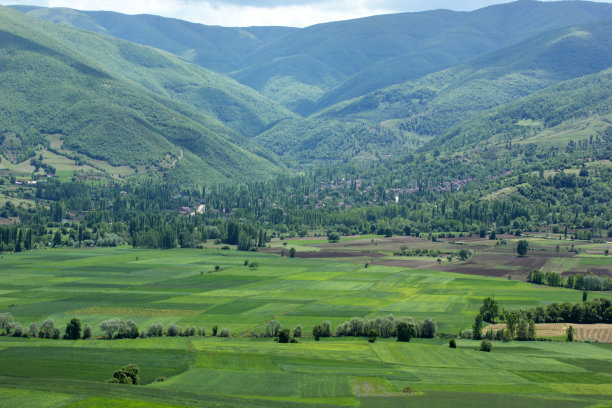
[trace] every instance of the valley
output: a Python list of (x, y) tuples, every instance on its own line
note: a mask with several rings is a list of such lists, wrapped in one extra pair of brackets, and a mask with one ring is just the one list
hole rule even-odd
[(0, 407), (404, 407), (607, 407), (612, 400), (612, 32), (612, 4), (608, 2), (522, 0), (469, 11), (438, 10), (389, 14), (317, 24), (302, 28), (274, 26), (228, 27), (199, 24), (162, 16), (30, 6), (0, 6)]

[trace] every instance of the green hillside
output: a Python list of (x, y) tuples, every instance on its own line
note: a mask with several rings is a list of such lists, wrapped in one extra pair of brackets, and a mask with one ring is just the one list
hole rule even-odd
[[(610, 137), (612, 105), (612, 68), (599, 73), (564, 82), (551, 87), (514, 102), (483, 113), (454, 127), (431, 143), (431, 147), (440, 146), (447, 151), (457, 151), (479, 144), (533, 143), (566, 148), (571, 150), (572, 142), (595, 137)], [(591, 128), (597, 124), (599, 129)]]
[(270, 98), (297, 112), (308, 114), (340, 102), (451, 67), (488, 52), (509, 46), (532, 36), (558, 28), (612, 17), (612, 5), (580, 1), (558, 2), (519, 1), (485, 8), (471, 12), (455, 12), (444, 10), (386, 15), (316, 25), (302, 29), (271, 27), (230, 28), (212, 27), (151, 16), (130, 16), (105, 12), (84, 12), (67, 9), (19, 8), (37, 17), (122, 38), (168, 51), (208, 68), (227, 73)]
[(377, 161), (411, 151), (422, 144), (418, 140), (406, 139), (397, 132), (383, 126), (360, 121), (352, 121), (322, 120), (315, 118), (305, 118), (307, 119), (288, 120), (281, 122), (273, 128), (257, 136), (254, 141), (276, 153), (286, 162), (301, 165), (312, 165), (333, 164), (338, 162), (351, 160), (361, 162)]
[(468, 13), (459, 13), (461, 17), (454, 23), (445, 21), (423, 21), (420, 17), (414, 24), (421, 29), (423, 24), (434, 24), (436, 29), (431, 36), (417, 38), (418, 46), (393, 58), (381, 60), (371, 66), (365, 68), (326, 94), (317, 105), (319, 109), (332, 104), (361, 95), (371, 91), (417, 78), (425, 74), (438, 71), (468, 60), (485, 53), (514, 44), (538, 34), (566, 26), (591, 22), (612, 17), (612, 10), (608, 4), (578, 1), (566, 2), (517, 1), (512, 3), (490, 6)]
[(211, 26), (152, 15), (129, 15), (107, 11), (83, 11), (66, 8), (50, 8), (27, 6), (10, 6), (31, 16), (68, 26), (115, 37), (165, 50), (204, 67), (220, 72), (229, 72), (241, 68), (245, 57), (268, 42), (298, 29), (287, 27), (252, 27), (238, 28)]
[(374, 92), (358, 99), (342, 103), (323, 112), (322, 117), (364, 120), (379, 122), (393, 119), (398, 121), (393, 124), (400, 130), (421, 135), (439, 135), (453, 125), (480, 111), (518, 99), (558, 82), (598, 72), (612, 66), (612, 56), (609, 52), (612, 47), (612, 19), (599, 22), (565, 28), (541, 34), (515, 45), (479, 57), (465, 64), (427, 76), (421, 79)]
[[(542, 32), (569, 25), (593, 21), (612, 16), (612, 5), (582, 2), (515, 2), (508, 4), (489, 7), (469, 13), (463, 13), (440, 10), (420, 13), (409, 13), (370, 17), (361, 19), (317, 25), (293, 32), (261, 47), (249, 62), (248, 72), (255, 75), (246, 75), (244, 70), (233, 75), (243, 83), (262, 91), (261, 78), (255, 68), (294, 55), (307, 55), (326, 65), (328, 70), (343, 73), (347, 86), (337, 83), (337, 89), (330, 90), (325, 82), (319, 82), (318, 87), (327, 92), (311, 112), (341, 101), (384, 87), (416, 78), (458, 64), (485, 53), (517, 42)], [(313, 85), (313, 79), (307, 64), (299, 74), (286, 71), (281, 63), (277, 69), (267, 69), (267, 80), (288, 76), (302, 83)]]
[[(213, 117), (202, 114), (186, 104), (148, 91), (143, 86), (122, 76), (119, 69), (125, 67), (125, 77), (136, 74), (136, 67), (114, 56), (112, 51), (124, 50), (127, 58), (139, 55), (148, 57), (139, 61), (156, 61), (159, 65), (171, 64), (175, 59), (146, 48), (66, 28), (27, 17), (20, 13), (1, 7), (0, 12), (0, 63), (3, 68), (0, 74), (3, 97), (0, 101), (0, 142), (5, 160), (16, 163), (28, 159), (50, 146), (49, 137), (58, 134), (63, 142), (62, 149), (75, 152), (89, 158), (101, 160), (113, 165), (128, 165), (140, 171), (172, 170), (178, 173), (216, 180), (245, 174), (264, 175), (279, 168), (267, 160), (248, 151), (251, 146), (256, 153), (261, 150)], [(86, 49), (87, 39), (93, 39), (88, 49), (99, 47), (100, 59), (94, 59), (81, 53), (81, 49)], [(147, 74), (146, 67), (141, 70), (143, 81), (162, 78)], [(149, 87), (154, 88), (156, 83), (152, 80)]]
[[(81, 53), (91, 58), (111, 71), (116, 72), (140, 85), (145, 89), (162, 96), (188, 103), (204, 113), (217, 119), (244, 136), (251, 137), (267, 129), (272, 124), (282, 119), (292, 117), (292, 113), (266, 99), (256, 92), (227, 77), (185, 62), (175, 56), (125, 41), (114, 40), (108, 37), (92, 34), (87, 32), (63, 29), (61, 25), (53, 25), (51, 29), (55, 34), (57, 39), (74, 47)], [(52, 16), (63, 15), (72, 16), (82, 16), (78, 12), (67, 9), (34, 9), (38, 12), (48, 12)], [(115, 13), (107, 17), (108, 21), (112, 21), (112, 17), (129, 17)], [(141, 16), (144, 21), (132, 28), (136, 30), (147, 21), (147, 16)], [(169, 20), (179, 25), (179, 20)], [(141, 35), (146, 35), (146, 31), (140, 30)], [(202, 37), (192, 33), (195, 38)], [(181, 36), (176, 41), (183, 41)], [(237, 48), (236, 53), (242, 52)]]
[[(292, 157), (301, 162), (315, 162), (319, 159), (337, 161), (351, 158), (364, 159), (380, 159), (414, 149), (435, 137), (445, 134), (450, 128), (483, 111), (515, 101), (562, 81), (595, 73), (612, 66), (612, 19), (560, 29), (537, 35), (516, 45), (481, 56), (465, 64), (429, 75), (424, 78), (374, 92), (362, 97), (338, 104), (306, 119), (285, 121), (254, 139), (259, 143), (285, 157)], [(440, 139), (433, 143), (439, 149)], [(610, 92), (604, 88), (601, 92)]]

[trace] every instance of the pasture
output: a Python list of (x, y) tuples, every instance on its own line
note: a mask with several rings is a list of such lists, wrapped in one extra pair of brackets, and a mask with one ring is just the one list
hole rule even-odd
[[(454, 333), (470, 327), (484, 297), (494, 296), (503, 308), (531, 307), (557, 301), (580, 301), (581, 291), (532, 285), (520, 281), (426, 269), (338, 261), (334, 259), (293, 259), (272, 254), (216, 250), (137, 250), (125, 247), (102, 249), (55, 249), (3, 255), (0, 260), (0, 313), (9, 312), (25, 327), (51, 317), (61, 329), (74, 316), (93, 327), (95, 336), (101, 337), (100, 322), (112, 318), (135, 320), (141, 330), (153, 324), (206, 327), (207, 337), (168, 337), (127, 340), (61, 340), (0, 337), (0, 406), (107, 407), (235, 406), (288, 407), (365, 407), (456, 406), (458, 400), (470, 406), (606, 406), (612, 398), (612, 345), (606, 344), (547, 342), (494, 342), (492, 353), (478, 352), (478, 341), (457, 340), (458, 349), (449, 349), (447, 339), (414, 339), (409, 343), (399, 343), (392, 339), (379, 339), (372, 345), (364, 338), (324, 338), (316, 343), (309, 335), (313, 326), (328, 319), (334, 327), (352, 317), (370, 318), (388, 314), (436, 319), (440, 332)], [(305, 337), (296, 344), (278, 344), (267, 338), (250, 338), (251, 333), (261, 332), (270, 319), (277, 319), (285, 328), (303, 324)], [(140, 365), (142, 385), (130, 386), (104, 383), (117, 368), (130, 362)], [(231, 338), (210, 337), (212, 326), (231, 329)], [(246, 260), (260, 264), (255, 270), (244, 265)]]

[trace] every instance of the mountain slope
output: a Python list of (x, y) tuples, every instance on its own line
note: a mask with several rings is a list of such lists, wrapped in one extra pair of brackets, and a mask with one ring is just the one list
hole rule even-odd
[[(279, 170), (276, 165), (236, 144), (251, 147), (252, 143), (210, 116), (204, 115), (188, 105), (147, 91), (143, 86), (124, 78), (117, 72), (93, 59), (79, 52), (86, 38), (96, 38), (102, 42), (114, 43), (116, 47), (124, 46), (123, 42), (76, 31), (50, 23), (45, 23), (0, 6), (0, 83), (3, 93), (0, 103), (0, 144), (5, 157), (15, 161), (29, 159), (39, 150), (49, 146), (49, 136), (61, 137), (64, 148), (92, 158), (106, 161), (112, 165), (128, 165), (139, 170), (172, 172), (177, 171), (203, 179), (216, 180), (245, 175), (261, 176)], [(150, 49), (133, 45), (139, 50), (150, 54)], [(152, 52), (150, 56), (156, 55), (162, 62), (166, 56)]]
[(380, 90), (357, 99), (339, 104), (321, 113), (319, 117), (347, 120), (366, 120), (376, 122), (396, 120), (395, 126), (408, 133), (414, 133), (424, 136), (434, 136), (443, 133), (451, 126), (476, 113), (520, 98), (558, 82), (598, 72), (612, 66), (612, 19), (555, 30), (541, 34), (515, 45), (479, 57), (465, 64), (430, 75), (418, 80)]
[[(409, 13), (370, 17), (361, 19), (317, 25), (293, 32), (260, 48), (249, 61), (248, 67), (231, 75), (240, 81), (261, 91), (264, 80), (273, 81), (289, 76), (299, 82), (318, 87), (327, 93), (306, 111), (313, 112), (331, 104), (366, 93), (373, 90), (419, 77), (468, 60), (477, 56), (514, 43), (539, 33), (569, 25), (593, 21), (612, 16), (612, 5), (586, 2), (549, 2), (519, 1), (513, 3), (493, 6), (468, 13), (441, 10), (419, 13)], [(300, 73), (287, 72), (279, 62), (277, 69), (270, 68), (265, 79), (260, 76), (258, 67), (296, 55), (307, 56), (328, 67), (328, 71), (339, 72), (344, 75), (345, 87), (339, 81), (334, 89), (324, 82), (316, 80), (309, 72), (306, 64)], [(274, 98), (274, 94), (266, 93), (268, 97)]]
[[(565, 146), (571, 139), (571, 124), (577, 124), (576, 138), (582, 138), (599, 133), (609, 139), (612, 135), (612, 82), (612, 67), (599, 73), (563, 82), (506, 105), (495, 108), (474, 117), (454, 127), (431, 142), (427, 149), (441, 148), (446, 151), (457, 151), (477, 146), (513, 143), (540, 143)], [(602, 132), (596, 132), (589, 130), (591, 122), (601, 121)], [(581, 122), (587, 117), (587, 122)]]
[(480, 112), (520, 99), (559, 82), (597, 72), (612, 66), (612, 19), (555, 30), (541, 34), (517, 44), (482, 56), (462, 65), (429, 75), (421, 79), (374, 92), (365, 96), (338, 104), (306, 119), (284, 121), (275, 127), (257, 137), (256, 141), (286, 158), (292, 157), (305, 162), (323, 159), (338, 161), (353, 158), (382, 158), (415, 149), (437, 136), (443, 135), (453, 126)]
[(238, 28), (211, 26), (152, 15), (128, 15), (107, 11), (83, 11), (66, 8), (50, 8), (26, 6), (9, 6), (31, 16), (69, 26), (119, 38), (171, 52), (206, 68), (225, 73), (241, 68), (245, 57), (263, 45), (297, 29), (288, 27), (258, 27)]
[(383, 60), (374, 65), (365, 68), (326, 94), (317, 105), (319, 109), (334, 103), (361, 95), (370, 91), (409, 80), (468, 60), (478, 55), (519, 42), (540, 33), (566, 26), (585, 23), (612, 17), (612, 6), (607, 4), (578, 1), (570, 2), (552, 2), (518, 1), (516, 2), (486, 7), (469, 13), (459, 13), (461, 16), (456, 23), (441, 22), (437, 32), (419, 41), (417, 48), (393, 58)]
[(513, 44), (537, 34), (565, 26), (584, 23), (612, 17), (612, 4), (577, 1), (548, 2), (518, 1), (513, 3), (492, 6), (471, 12), (456, 12), (445, 10), (387, 15), (317, 25), (301, 29), (291, 29), (274, 27), (228, 28), (212, 27), (150, 16), (128, 16), (104, 12), (79, 12), (67, 9), (21, 9), (41, 18), (101, 32), (166, 50), (206, 67), (223, 72), (232, 71), (231, 76), (296, 112), (310, 114), (342, 101), (360, 96), (381, 88), (415, 79), (469, 60), (485, 53)]
[[(264, 131), (276, 122), (294, 116), (291, 112), (270, 101), (251, 89), (225, 76), (185, 62), (172, 55), (124, 41), (112, 40), (108, 37), (92, 34), (84, 31), (64, 30), (59, 26), (55, 26), (54, 31), (60, 41), (70, 44), (78, 50), (114, 72), (119, 72), (125, 77), (141, 85), (147, 90), (162, 96), (188, 103), (204, 113), (214, 117), (244, 136), (251, 137)], [(34, 9), (40, 11), (68, 13), (72, 10), (56, 9)], [(128, 17), (117, 13), (120, 22), (127, 23), (122, 17)], [(144, 19), (154, 16), (140, 16)], [(132, 30), (139, 30), (137, 24)], [(146, 35), (146, 29), (141, 35)]]

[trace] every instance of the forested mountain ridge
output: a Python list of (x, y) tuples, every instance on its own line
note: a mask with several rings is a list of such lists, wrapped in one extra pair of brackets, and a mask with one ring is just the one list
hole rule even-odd
[[(612, 19), (563, 28), (536, 35), (518, 44), (488, 53), (464, 64), (429, 75), (417, 80), (379, 90), (362, 97), (340, 103), (308, 118), (287, 120), (255, 138), (257, 142), (287, 159), (295, 159), (299, 163), (353, 159), (368, 160), (394, 157), (426, 145), (430, 141), (447, 133), (454, 126), (483, 111), (515, 101), (560, 82), (598, 72), (612, 66)], [(438, 149), (445, 149), (439, 138), (430, 144)], [(610, 92), (604, 87), (601, 92)]]
[[(569, 151), (575, 148), (577, 141), (581, 143), (588, 139), (591, 144), (594, 140), (609, 139), (612, 133), (612, 67), (599, 73), (578, 78), (560, 83), (516, 101), (493, 109), (476, 116), (459, 124), (434, 140), (429, 147), (444, 150), (452, 153), (470, 148), (494, 145), (515, 144), (529, 144), (549, 146), (561, 146)], [(550, 131), (555, 128), (574, 123), (578, 124), (577, 129), (565, 126), (558, 132)], [(599, 122), (599, 129), (592, 128)]]
[(227, 73), (241, 68), (245, 57), (261, 46), (277, 38), (298, 29), (287, 27), (253, 27), (237, 28), (205, 25), (153, 15), (129, 15), (108, 11), (83, 11), (66, 8), (51, 8), (15, 5), (10, 7), (34, 17), (73, 27), (123, 39), (137, 43), (150, 46), (170, 52), (204, 67), (220, 72)]
[[(279, 170), (279, 164), (273, 164), (274, 156), (255, 145), (245, 137), (221, 122), (215, 110), (228, 108), (214, 100), (223, 100), (223, 86), (238, 95), (227, 94), (226, 98), (235, 98), (229, 109), (243, 109), (247, 115), (232, 114), (234, 128), (240, 120), (255, 122), (256, 113), (247, 111), (248, 103), (255, 105), (262, 104), (258, 109), (271, 108), (259, 117), (274, 117), (273, 105), (255, 92), (219, 75), (181, 61), (169, 54), (123, 41), (40, 21), (0, 6), (0, 59), (4, 68), (0, 73), (3, 93), (0, 112), (1, 144), (5, 159), (18, 163), (33, 157), (41, 150), (49, 147), (49, 137), (60, 135), (63, 142), (62, 148), (91, 158), (105, 161), (114, 166), (127, 165), (134, 169), (220, 180), (230, 177), (273, 173)], [(240, 107), (239, 100), (252, 95), (254, 102), (247, 102)], [(195, 109), (207, 103), (211, 105), (211, 110)]]
[(466, 63), (424, 77), (420, 79), (373, 92), (363, 97), (341, 103), (315, 115), (322, 118), (365, 120), (375, 122), (398, 120), (395, 124), (400, 131), (426, 136), (439, 135), (453, 125), (480, 111), (510, 102), (558, 82), (598, 72), (612, 66), (612, 20), (607, 20), (563, 28), (540, 34), (512, 46), (500, 49), (476, 58)]
[(124, 16), (60, 9), (21, 9), (41, 18), (98, 31), (164, 49), (207, 67), (231, 74), (235, 78), (300, 113), (311, 113), (341, 101), (423, 76), (469, 60), (479, 55), (511, 45), (537, 34), (558, 28), (612, 17), (612, 5), (603, 3), (518, 1), (513, 3), (491, 6), (471, 12), (454, 12), (445, 10), (387, 15), (315, 25), (301, 29), (287, 29), (274, 27), (230, 29), (204, 26), (148, 16)]

